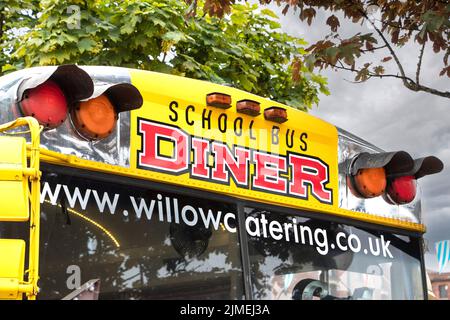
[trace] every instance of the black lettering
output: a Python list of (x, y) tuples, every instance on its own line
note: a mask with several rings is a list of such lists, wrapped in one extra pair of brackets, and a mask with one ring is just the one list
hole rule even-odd
[(194, 121), (192, 120), (191, 122), (189, 119), (189, 110), (192, 110), (192, 112), (195, 112), (195, 107), (191, 105), (190, 105), (186, 107), (185, 113), (186, 123), (191, 126), (194, 125)]
[[(211, 117), (212, 111), (210, 110), (204, 109), (202, 113), (202, 128), (205, 129), (205, 121), (208, 125), (207, 129), (211, 129)], [(205, 115), (208, 110), (208, 114), (206, 117)]]
[[(237, 117), (234, 122), (234, 129), (235, 135), (239, 137), (240, 136), (242, 135), (243, 119), (241, 117)], [(239, 126), (238, 124), (239, 121)]]
[[(224, 113), (222, 113), (218, 118), (218, 127), (220, 132), (225, 133), (227, 129), (227, 115)], [(223, 122), (222, 120), (223, 118)], [(222, 125), (223, 123), (223, 127)]]
[(272, 131), (272, 144), (277, 145), (279, 144), (279, 134), (280, 128), (276, 126), (273, 126)]
[(292, 130), (292, 132), (290, 133), (291, 130), (290, 129), (287, 129), (286, 136), (286, 144), (288, 148), (292, 148), (294, 144), (293, 138), (295, 133), (295, 130)]
[(255, 140), (256, 140), (256, 138), (253, 134), (253, 129), (252, 129), (254, 122), (254, 120), (251, 120), (249, 127), (250, 131), (249, 129), (250, 132), (249, 133), (250, 139)]
[(300, 140), (303, 144), (304, 145), (300, 145), (300, 149), (303, 151), (307, 151), (307, 142), (306, 140), (308, 137), (307, 133), (303, 132), (300, 136)]
[(169, 105), (169, 109), (173, 112), (173, 115), (169, 115), (169, 119), (174, 122), (176, 122), (178, 119), (178, 114), (175, 108), (178, 108), (178, 103), (176, 101), (172, 101)]

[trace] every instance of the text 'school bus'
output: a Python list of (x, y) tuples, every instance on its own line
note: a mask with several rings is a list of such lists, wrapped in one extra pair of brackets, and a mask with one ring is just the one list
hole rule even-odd
[(229, 87), (165, 74), (114, 67), (82, 67), (66, 65), (21, 70), (0, 78), (0, 264), (0, 299), (66, 299), (90, 296), (108, 299), (427, 299), (420, 193), (417, 179), (442, 170), (443, 162), (432, 156), (413, 160), (406, 151), (386, 152), (318, 118), (261, 97)]

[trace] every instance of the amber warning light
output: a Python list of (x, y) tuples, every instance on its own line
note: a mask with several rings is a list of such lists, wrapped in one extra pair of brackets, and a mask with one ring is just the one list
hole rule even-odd
[(89, 140), (97, 140), (106, 138), (112, 134), (119, 118), (119, 113), (136, 109), (141, 107), (143, 103), (143, 99), (138, 89), (129, 83), (121, 83), (110, 85), (99, 85), (95, 87), (94, 94), (89, 98), (82, 101), (72, 109), (71, 116), (74, 127), (81, 136)]
[(77, 107), (73, 109), (72, 118), (74, 125), (82, 135), (89, 139), (101, 139), (110, 135), (115, 127), (118, 116), (107, 96), (103, 95), (90, 100), (81, 102)]
[(260, 114), (260, 103), (252, 100), (241, 100), (237, 102), (236, 107), (237, 112), (246, 114), (252, 116), (256, 116)]

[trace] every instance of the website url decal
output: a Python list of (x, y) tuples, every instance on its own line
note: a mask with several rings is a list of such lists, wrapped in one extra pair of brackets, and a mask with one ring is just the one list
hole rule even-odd
[[(390, 249), (390, 242), (383, 237), (369, 237), (362, 239), (355, 234), (343, 232), (339, 232), (330, 236), (331, 232), (324, 228), (316, 228), (305, 225), (293, 218), (288, 222), (281, 222), (274, 220), (268, 220), (265, 214), (261, 213), (257, 216), (248, 215), (245, 220), (245, 230), (250, 237), (267, 238), (279, 241), (293, 242), (297, 244), (313, 246), (320, 255), (327, 255), (331, 250), (350, 251), (357, 253), (361, 253), (394, 259)], [(138, 220), (149, 221), (157, 218), (160, 222), (177, 223), (182, 223), (193, 227), (202, 225), (206, 228), (213, 228), (217, 230), (222, 227), (229, 232), (237, 233), (237, 215), (233, 212), (224, 212), (187, 204), (181, 205), (176, 197), (165, 196), (158, 193), (155, 199), (146, 199), (129, 195), (128, 199), (132, 213), (125, 209), (120, 213), (126, 216), (133, 214)], [(113, 215), (118, 211), (118, 203), (121, 195), (117, 193), (112, 194), (105, 192), (101, 193), (94, 189), (86, 189), (82, 192), (78, 187), (70, 189), (66, 184), (57, 184), (52, 188), (49, 183), (44, 182), (41, 192), (41, 203), (48, 202), (55, 206), (63, 195), (71, 209), (78, 206), (84, 211), (89, 203), (94, 203), (100, 213), (108, 212)]]

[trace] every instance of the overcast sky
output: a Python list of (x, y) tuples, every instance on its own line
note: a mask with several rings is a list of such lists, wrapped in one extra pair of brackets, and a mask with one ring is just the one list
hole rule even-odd
[[(444, 171), (438, 174), (422, 178), (420, 184), (422, 191), (422, 212), (427, 231), (425, 238), (428, 242), (429, 251), (426, 255), (426, 263), (427, 269), (437, 270), (437, 262), (435, 250), (435, 241), (450, 239), (450, 100), (425, 93), (412, 92), (403, 86), (400, 79), (389, 78), (379, 79), (372, 79), (362, 84), (349, 83), (355, 78), (353, 74), (342, 70), (338, 72), (327, 70), (322, 72), (328, 79), (331, 96), (320, 95), (320, 104), (313, 109), (311, 113), (333, 124), (353, 133), (387, 151), (404, 150), (408, 152), (415, 158), (430, 155), (438, 156), (444, 163)], [(310, 26), (299, 20), (298, 13), (290, 9), (286, 16), (281, 15), (281, 9), (273, 5), (269, 7), (280, 16), (283, 31), (291, 35), (301, 37), (311, 43), (316, 41), (329, 32), (329, 27), (324, 24), (329, 13), (319, 12), (314, 23)], [(438, 72), (442, 69), (442, 56), (437, 56), (428, 47), (424, 54), (421, 83), (428, 86), (446, 90), (450, 90), (450, 79), (438, 76)], [(399, 50), (399, 57), (406, 71), (414, 78), (419, 48), (415, 45), (410, 45)], [(367, 26), (359, 26), (346, 22), (339, 15), (341, 26), (339, 31), (346, 35), (352, 35), (358, 32), (374, 32)], [(392, 59), (386, 66), (387, 71), (396, 74), (395, 64)], [(371, 59), (380, 60), (389, 54), (386, 50)], [(450, 272), (450, 262), (445, 269)]]

